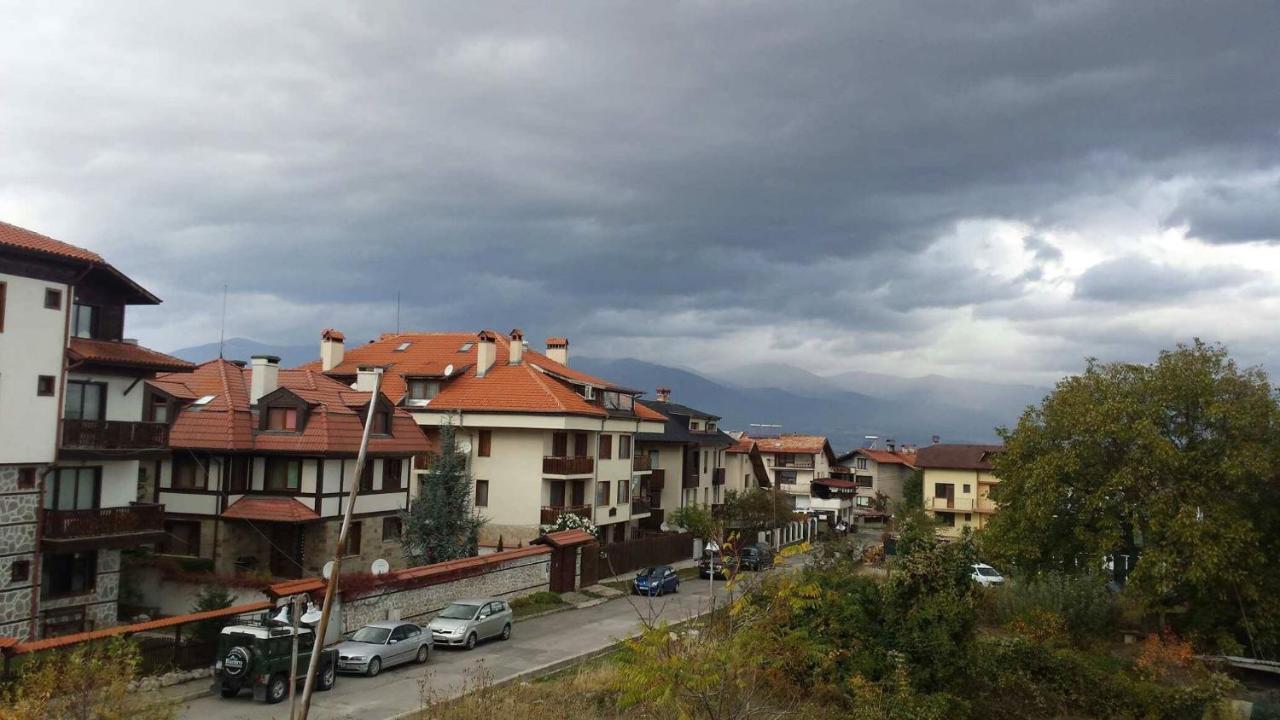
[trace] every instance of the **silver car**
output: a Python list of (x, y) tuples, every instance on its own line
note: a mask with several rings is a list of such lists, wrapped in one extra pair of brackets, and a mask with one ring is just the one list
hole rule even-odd
[(374, 622), (357, 630), (349, 639), (338, 644), (338, 671), (362, 673), (372, 677), (378, 675), (382, 669), (407, 662), (425, 663), (428, 659), (432, 643), (431, 634), (415, 624), (397, 621)]
[(456, 601), (447, 606), (427, 624), (434, 644), (462, 646), (472, 650), (478, 641), (496, 637), (506, 640), (511, 637), (513, 614), (506, 601), (496, 598), (478, 598)]

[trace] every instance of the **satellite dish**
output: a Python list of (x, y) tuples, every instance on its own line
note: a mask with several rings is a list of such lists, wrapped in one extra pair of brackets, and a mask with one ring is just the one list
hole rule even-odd
[(320, 608), (313, 603), (309, 602), (306, 610), (300, 618), (300, 622), (309, 625), (313, 625), (321, 619), (322, 614)]
[(376, 576), (384, 575), (388, 573), (390, 569), (389, 563), (384, 559), (379, 558), (372, 563), (371, 570), (372, 574)]
[(448, 364), (443, 371), (443, 376), (447, 378), (451, 376), (454, 370), (453, 364)]
[(331, 579), (333, 571), (334, 565), (334, 561), (329, 561), (325, 563), (322, 569), (322, 574), (323, 578), (327, 580)]
[(470, 441), (463, 441), (458, 444), (458, 451), (460, 454), (469, 455), (472, 447)]

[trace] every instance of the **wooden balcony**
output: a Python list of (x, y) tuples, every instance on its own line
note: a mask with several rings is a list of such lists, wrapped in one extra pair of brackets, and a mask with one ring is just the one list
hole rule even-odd
[(632, 460), (632, 470), (635, 472), (651, 471), (651, 457), (646, 453), (634, 453)]
[(699, 473), (694, 472), (692, 473), (686, 473), (682, 479), (682, 489), (699, 488), (700, 480)]
[(653, 469), (648, 478), (648, 487), (651, 492), (661, 492), (665, 486), (665, 469)]
[(561, 476), (584, 475), (592, 475), (594, 471), (594, 458), (587, 456), (544, 456), (543, 461), (543, 474)]
[(99, 420), (63, 419), (62, 424), (61, 450), (77, 453), (93, 453), (105, 451), (114, 455), (166, 449), (168, 438), (168, 427), (165, 423)]
[(712, 485), (724, 485), (726, 481), (726, 468), (715, 468), (712, 472)]
[(642, 515), (648, 515), (651, 509), (650, 500), (646, 497), (637, 497), (631, 499), (631, 514), (633, 518)]
[(573, 514), (585, 519), (593, 519), (592, 514), (592, 505), (575, 505), (571, 506), (542, 506), (540, 514), (540, 524), (554, 524), (560, 516), (564, 514)]
[(121, 548), (159, 541), (164, 538), (163, 523), (165, 506), (158, 504), (146, 504), (136, 503), (129, 506), (72, 510), (46, 510), (44, 514), (43, 535), (42, 544), (52, 550), (70, 550), (94, 548)]

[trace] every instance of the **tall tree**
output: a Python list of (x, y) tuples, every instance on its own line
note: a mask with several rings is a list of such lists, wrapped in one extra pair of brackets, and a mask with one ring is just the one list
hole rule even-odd
[(413, 565), (423, 565), (474, 556), (478, 550), (478, 532), (486, 520), (474, 511), (472, 499), (473, 483), (466, 465), (467, 456), (459, 449), (456, 429), (449, 418), (440, 424), (440, 451), (432, 456), (429, 469), (419, 484), (419, 491), (406, 513), (403, 546), (406, 558)]
[(1280, 576), (1269, 564), (1280, 555), (1280, 415), (1275, 394), (1263, 370), (1238, 367), (1223, 347), (1197, 341), (1162, 353), (1153, 365), (1089, 362), (1084, 374), (1063, 379), (1041, 405), (1029, 408), (1013, 430), (1000, 429), (1006, 448), (995, 460), (995, 471), (1001, 481), (992, 494), (1001, 507), (983, 536), (984, 550), (1027, 569), (1096, 570), (1105, 554), (1141, 556), (1130, 576), (1130, 588), (1155, 609), (1183, 608), (1189, 628), (1205, 642), (1229, 649), (1236, 642), (1256, 654), (1274, 656), (1280, 649)]

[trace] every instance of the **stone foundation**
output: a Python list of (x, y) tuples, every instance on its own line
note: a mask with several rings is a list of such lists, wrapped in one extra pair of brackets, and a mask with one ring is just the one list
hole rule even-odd
[[(32, 610), (32, 597), (37, 579), (36, 555), (38, 543), (36, 522), (40, 500), (40, 483), (32, 488), (19, 488), (20, 466), (0, 466), (0, 637), (14, 637), (25, 640), (30, 638)], [(24, 577), (14, 580), (14, 565), (20, 562), (29, 563)], [(35, 466), (38, 478), (44, 467)]]

